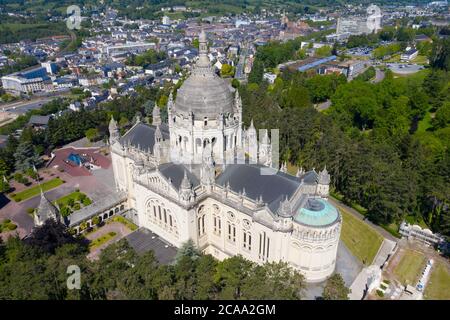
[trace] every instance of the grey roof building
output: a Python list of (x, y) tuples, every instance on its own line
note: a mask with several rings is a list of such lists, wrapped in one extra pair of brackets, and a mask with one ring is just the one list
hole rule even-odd
[[(242, 117), (242, 102), (238, 92), (215, 73), (209, 61), (206, 35), (203, 31), (199, 37), (199, 57), (190, 75), (177, 91), (176, 99), (170, 94), (167, 106), (168, 123), (162, 122), (159, 108), (153, 109), (151, 126), (138, 121), (127, 133), (120, 137), (116, 122), (112, 118), (110, 126), (110, 142), (115, 184), (118, 192), (123, 194), (129, 207), (136, 212), (136, 220), (141, 230), (148, 230), (177, 248), (191, 238), (200, 250), (221, 259), (238, 254), (258, 263), (284, 261), (304, 274), (308, 281), (322, 281), (334, 272), (341, 225), (341, 215), (327, 200), (329, 190), (330, 178), (326, 168), (319, 172), (299, 169), (296, 175), (288, 175), (286, 162), (278, 169), (277, 159), (273, 159), (272, 145), (267, 129), (260, 140), (252, 121), (249, 128), (244, 128)], [(149, 238), (141, 235), (133, 241), (140, 250), (146, 247), (140, 239)]]

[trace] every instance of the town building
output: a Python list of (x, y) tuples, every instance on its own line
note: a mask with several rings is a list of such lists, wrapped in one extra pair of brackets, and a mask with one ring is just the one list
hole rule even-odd
[(15, 73), (5, 76), (1, 78), (2, 85), (4, 90), (10, 93), (15, 95), (26, 94), (31, 94), (36, 92), (43, 91), (47, 86), (47, 81), (51, 87), (50, 79), (47, 74), (45, 67), (39, 67), (28, 70)]

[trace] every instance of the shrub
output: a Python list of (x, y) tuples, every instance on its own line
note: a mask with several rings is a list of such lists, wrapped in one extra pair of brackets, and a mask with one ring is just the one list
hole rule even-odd
[(7, 224), (11, 223), (11, 220), (9, 219), (5, 219), (3, 222), (3, 224)]
[(86, 206), (90, 205), (92, 202), (89, 198), (86, 197), (82, 202), (83, 205)]
[(377, 290), (377, 295), (380, 297), (384, 297), (384, 295), (383, 291), (379, 290)]
[(33, 208), (29, 208), (26, 210), (28, 214), (33, 214), (35, 209)]
[(81, 208), (81, 207), (80, 203), (75, 203), (73, 206), (73, 208), (76, 212), (76, 210), (80, 210)]
[(92, 224), (97, 225), (100, 223), (100, 218), (97, 216), (92, 219)]
[(62, 207), (60, 211), (61, 215), (64, 217), (65, 217), (69, 216), (72, 212), (69, 207), (65, 207), (67, 206), (63, 207)]
[(15, 181), (19, 182), (20, 184), (20, 182), (23, 178), (23, 175), (21, 173), (17, 172), (18, 173), (15, 173), (13, 177)]
[(68, 199), (67, 204), (68, 206), (73, 207), (75, 203), (75, 200), (73, 198), (69, 198), (71, 199)]
[(11, 231), (16, 229), (17, 227), (18, 226), (12, 223), (10, 223), (6, 225), (7, 229)]
[(78, 199), (80, 202), (84, 202), (82, 201), (88, 196), (84, 195), (86, 194), (80, 193), (78, 195)]

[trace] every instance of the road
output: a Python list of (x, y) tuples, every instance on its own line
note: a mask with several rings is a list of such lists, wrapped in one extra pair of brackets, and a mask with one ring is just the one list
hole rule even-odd
[(248, 50), (248, 45), (246, 42), (243, 47), (240, 55), (238, 64), (236, 69), (235, 78), (239, 80), (245, 79), (244, 69), (245, 63), (246, 58)]
[(377, 83), (381, 82), (384, 78), (385, 76), (385, 72), (377, 68), (375, 68), (376, 73), (375, 77), (372, 81), (372, 83)]
[(26, 113), (27, 111), (41, 108), (45, 104), (51, 101), (56, 98), (67, 95), (69, 93), (68, 90), (64, 90), (60, 91), (47, 93), (44, 95), (36, 97), (30, 100), (23, 100), (14, 102), (8, 104), (0, 105), (0, 111), (8, 111), (15, 114), (21, 115)]

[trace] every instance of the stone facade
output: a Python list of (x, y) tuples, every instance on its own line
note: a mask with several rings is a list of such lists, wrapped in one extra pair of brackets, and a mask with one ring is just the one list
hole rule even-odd
[(200, 36), (200, 55), (195, 69), (178, 91), (176, 101), (170, 96), (168, 104), (168, 123), (162, 123), (158, 107), (154, 106), (152, 126), (138, 121), (130, 130), (121, 137), (114, 119), (110, 123), (110, 138), (112, 162), (117, 190), (127, 195), (127, 207), (136, 211), (139, 226), (150, 229), (175, 246), (179, 246), (190, 239), (204, 252), (220, 259), (239, 254), (248, 259), (259, 263), (285, 261), (305, 275), (307, 281), (322, 281), (334, 272), (341, 225), (341, 214), (327, 202), (330, 177), (326, 169), (318, 173), (314, 170), (306, 172), (301, 169), (295, 177), (286, 173), (286, 164), (282, 170), (271, 168), (271, 142), (267, 132), (258, 140), (253, 124), (245, 131), (242, 121), (242, 104), (239, 95), (214, 73), (207, 58), (206, 36), (203, 32)]

